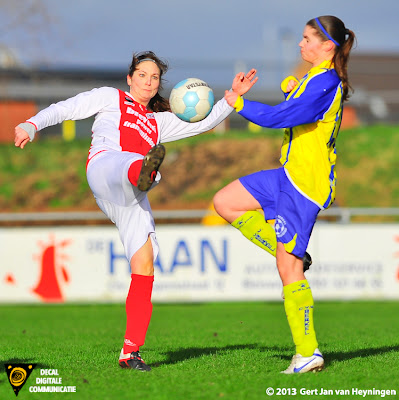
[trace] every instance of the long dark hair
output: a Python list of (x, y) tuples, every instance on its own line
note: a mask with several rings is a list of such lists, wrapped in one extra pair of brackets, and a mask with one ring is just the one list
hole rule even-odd
[(315, 29), (322, 40), (325, 41), (333, 39), (333, 42), (337, 43), (334, 56), (332, 60), (335, 69), (342, 82), (343, 88), (343, 101), (347, 100), (350, 96), (349, 91), (354, 92), (349, 82), (347, 68), (350, 52), (356, 40), (354, 32), (346, 28), (343, 22), (337, 17), (328, 15), (317, 17), (320, 23), (328, 35), (325, 34), (315, 19), (309, 21), (305, 24)]
[(154, 52), (150, 51), (144, 51), (146, 52), (134, 53), (132, 60), (129, 70), (128, 74), (131, 78), (134, 72), (134, 71), (138, 69), (138, 64), (145, 59), (150, 59), (154, 61), (158, 67), (160, 71), (160, 82), (159, 86), (158, 91), (154, 97), (150, 101), (147, 107), (150, 110), (155, 112), (170, 111), (170, 107), (168, 99), (163, 98), (159, 93), (163, 88), (163, 84), (164, 80), (163, 75), (168, 71), (168, 65), (166, 61), (162, 60), (156, 56)]

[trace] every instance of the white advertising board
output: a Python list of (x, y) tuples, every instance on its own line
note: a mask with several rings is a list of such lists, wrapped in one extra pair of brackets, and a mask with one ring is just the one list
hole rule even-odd
[[(124, 301), (130, 284), (130, 270), (116, 228), (112, 226), (100, 227), (74, 227), (0, 228), (0, 303), (35, 302), (91, 302)], [(160, 246), (160, 253), (155, 265), (155, 276), (153, 296), (153, 302), (190, 302), (242, 300), (280, 300), (282, 286), (276, 268), (274, 258), (251, 243), (231, 226), (169, 225), (157, 227), (157, 235)], [(315, 299), (399, 299), (399, 224), (336, 224), (318, 223), (315, 227), (308, 249), (314, 263), (306, 274)]]

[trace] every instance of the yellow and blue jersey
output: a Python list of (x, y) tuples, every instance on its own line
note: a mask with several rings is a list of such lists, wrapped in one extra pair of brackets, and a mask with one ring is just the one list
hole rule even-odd
[[(300, 193), (323, 209), (328, 208), (333, 202), (335, 198), (336, 174), (335, 168), (336, 158), (336, 141), (341, 122), (343, 106), (341, 81), (330, 61), (326, 61), (313, 68), (302, 78), (294, 89), (286, 95), (285, 101), (275, 106), (268, 105), (254, 101), (244, 100), (242, 109), (238, 112), (248, 120), (261, 126), (272, 128), (285, 128), (280, 161), (284, 168), (288, 178)], [(288, 78), (281, 84), (284, 92), (283, 84), (288, 82)]]

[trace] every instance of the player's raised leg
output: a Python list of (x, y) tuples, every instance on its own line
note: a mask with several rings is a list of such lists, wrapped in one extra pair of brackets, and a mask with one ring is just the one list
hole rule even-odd
[[(270, 254), (276, 257), (277, 240), (275, 231), (273, 226), (265, 220), (264, 215), (257, 210), (262, 208), (258, 201), (248, 191), (239, 180), (235, 180), (215, 194), (213, 201), (215, 209), (217, 213), (234, 227), (240, 231), (247, 239)], [(307, 271), (312, 263), (310, 255), (306, 252), (303, 261), (303, 271)]]
[(144, 157), (143, 160), (139, 160), (132, 163), (129, 169), (128, 174), (129, 181), (140, 190), (145, 192), (149, 190), (155, 180), (158, 170), (164, 159), (165, 155), (165, 148), (161, 143), (152, 147)]

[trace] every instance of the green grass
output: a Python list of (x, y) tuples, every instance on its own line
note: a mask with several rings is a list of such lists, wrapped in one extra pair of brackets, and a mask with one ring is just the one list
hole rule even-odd
[[(345, 399), (353, 396), (304, 396), (267, 396), (264, 391), (269, 388), (317, 390), (372, 389), (394, 389), (398, 394), (387, 398), (397, 398), (399, 391), (397, 372), (399, 368), (399, 322), (397, 302), (320, 302), (316, 304), (315, 315), (319, 344), (325, 356), (326, 368), (321, 373), (286, 376), (279, 372), (287, 367), (293, 354), (293, 347), (282, 303), (249, 303), (173, 304), (155, 304), (145, 346), (141, 348), (143, 357), (153, 369), (150, 373), (119, 369), (117, 361), (123, 338), (125, 323), (124, 304), (86, 305), (1, 305), (0, 312), (1, 357), (4, 363), (38, 363), (19, 395), (19, 399), (41, 399), (51, 397), (67, 399), (114, 399), (118, 398), (195, 400), (200, 399), (277, 399), (308, 398)], [(29, 393), (29, 386), (34, 386), (36, 378), (40, 376), (40, 369), (57, 369), (65, 386), (76, 386), (77, 393)], [(15, 399), (4, 370), (0, 375), (0, 399)], [(366, 399), (382, 398), (369, 394)]]
[(41, 138), (23, 149), (16, 148), (13, 144), (0, 144), (0, 179), (2, 183), (0, 187), (0, 207), (6, 211), (22, 211), (31, 210), (40, 211), (44, 209), (64, 207), (68, 208), (79, 207), (90, 199), (94, 205), (86, 177), (86, 161), (91, 139), (81, 139), (70, 142), (65, 142), (59, 137)]
[(396, 150), (399, 146), (399, 126), (376, 125), (345, 130), (340, 132), (337, 144), (337, 172), (338, 176), (337, 193), (337, 204), (349, 207), (395, 207), (399, 204), (398, 189), (398, 178), (396, 172), (399, 168), (399, 158)]
[[(168, 204), (200, 203), (208, 205), (216, 191), (229, 182), (244, 174), (277, 165), (283, 136), (281, 130), (263, 129), (257, 133), (244, 130), (234, 130), (223, 133), (207, 133), (175, 142), (166, 143), (167, 157), (162, 167), (164, 184), (151, 193), (151, 201), (154, 209)], [(86, 160), (91, 138), (78, 139), (71, 142), (65, 142), (59, 137), (42, 137), (22, 150), (11, 144), (0, 144), (0, 206), (3, 211), (33, 211), (65, 209), (98, 209), (87, 183), (85, 170)], [(399, 125), (376, 125), (359, 127), (341, 131), (337, 143), (337, 172), (338, 176), (336, 205), (343, 207), (397, 207), (399, 203), (398, 177), (399, 159), (397, 152), (399, 145)], [(180, 186), (171, 187), (167, 180), (173, 181), (177, 167), (185, 172), (176, 179), (184, 182), (184, 193), (180, 193)], [(255, 142), (258, 147), (245, 155), (243, 150), (250, 148)], [(205, 175), (211, 177), (208, 181), (199, 179)], [(174, 163), (178, 158), (181, 163)]]

